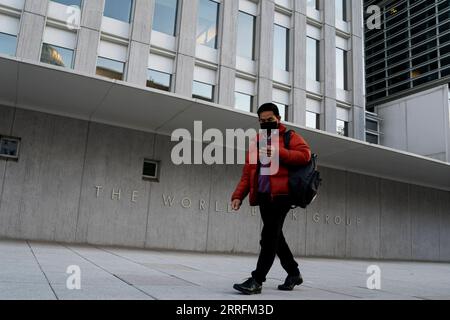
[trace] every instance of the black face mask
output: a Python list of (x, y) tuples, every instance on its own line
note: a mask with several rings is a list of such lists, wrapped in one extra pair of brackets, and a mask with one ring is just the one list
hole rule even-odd
[(279, 125), (278, 126), (278, 122), (274, 121), (270, 122), (266, 122), (261, 124), (261, 129), (266, 130), (273, 130), (278, 129)]
[(266, 130), (268, 131), (268, 135), (271, 135), (271, 130), (275, 130), (279, 128), (279, 126), (278, 122), (274, 121), (269, 122), (261, 123), (261, 129)]

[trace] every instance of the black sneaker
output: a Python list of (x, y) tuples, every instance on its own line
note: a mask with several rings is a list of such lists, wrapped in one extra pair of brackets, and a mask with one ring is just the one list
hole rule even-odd
[(302, 276), (300, 275), (296, 276), (287, 276), (286, 280), (285, 280), (284, 284), (278, 286), (278, 289), (284, 291), (292, 291), (296, 285), (301, 285), (303, 282)]
[(233, 288), (247, 295), (258, 294), (260, 294), (262, 290), (262, 284), (258, 283), (253, 277), (248, 278), (244, 283), (240, 284), (234, 284)]

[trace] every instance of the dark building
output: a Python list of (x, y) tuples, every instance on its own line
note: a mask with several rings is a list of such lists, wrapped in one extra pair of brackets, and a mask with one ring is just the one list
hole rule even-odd
[(365, 29), (365, 46), (367, 111), (374, 111), (374, 106), (438, 85), (450, 82), (450, 0), (389, 0), (385, 1), (373, 0), (364, 1), (365, 11), (368, 19), (367, 8), (372, 5), (378, 5), (381, 9), (381, 29)]

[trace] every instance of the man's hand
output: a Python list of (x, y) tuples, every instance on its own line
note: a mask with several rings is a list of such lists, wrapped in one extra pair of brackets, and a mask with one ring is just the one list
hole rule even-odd
[(237, 211), (240, 209), (242, 202), (242, 201), (238, 199), (234, 199), (236, 200), (233, 200), (231, 206), (232, 210)]
[(261, 147), (259, 153), (260, 157), (266, 157), (271, 158), (272, 156), (275, 152), (275, 150), (274, 146), (270, 146), (266, 147)]

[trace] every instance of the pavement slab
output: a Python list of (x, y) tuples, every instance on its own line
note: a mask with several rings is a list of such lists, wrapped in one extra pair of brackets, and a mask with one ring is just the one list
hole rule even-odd
[[(73, 245), (27, 241), (0, 240), (0, 300), (183, 300), (435, 300), (450, 300), (450, 264), (446, 263), (331, 259), (296, 257), (305, 282), (290, 293), (277, 290), (277, 286), (284, 281), (286, 275), (277, 258), (268, 276), (261, 295), (247, 296), (239, 293), (232, 288), (233, 284), (243, 282), (250, 274), (256, 264), (257, 255), (237, 255), (132, 249), (87, 245)], [(380, 289), (373, 290), (367, 289), (367, 280), (372, 275), (367, 272), (369, 266), (377, 266), (381, 272)], [(80, 271), (79, 281), (80, 289), (73, 286), (75, 273), (73, 267)]]

